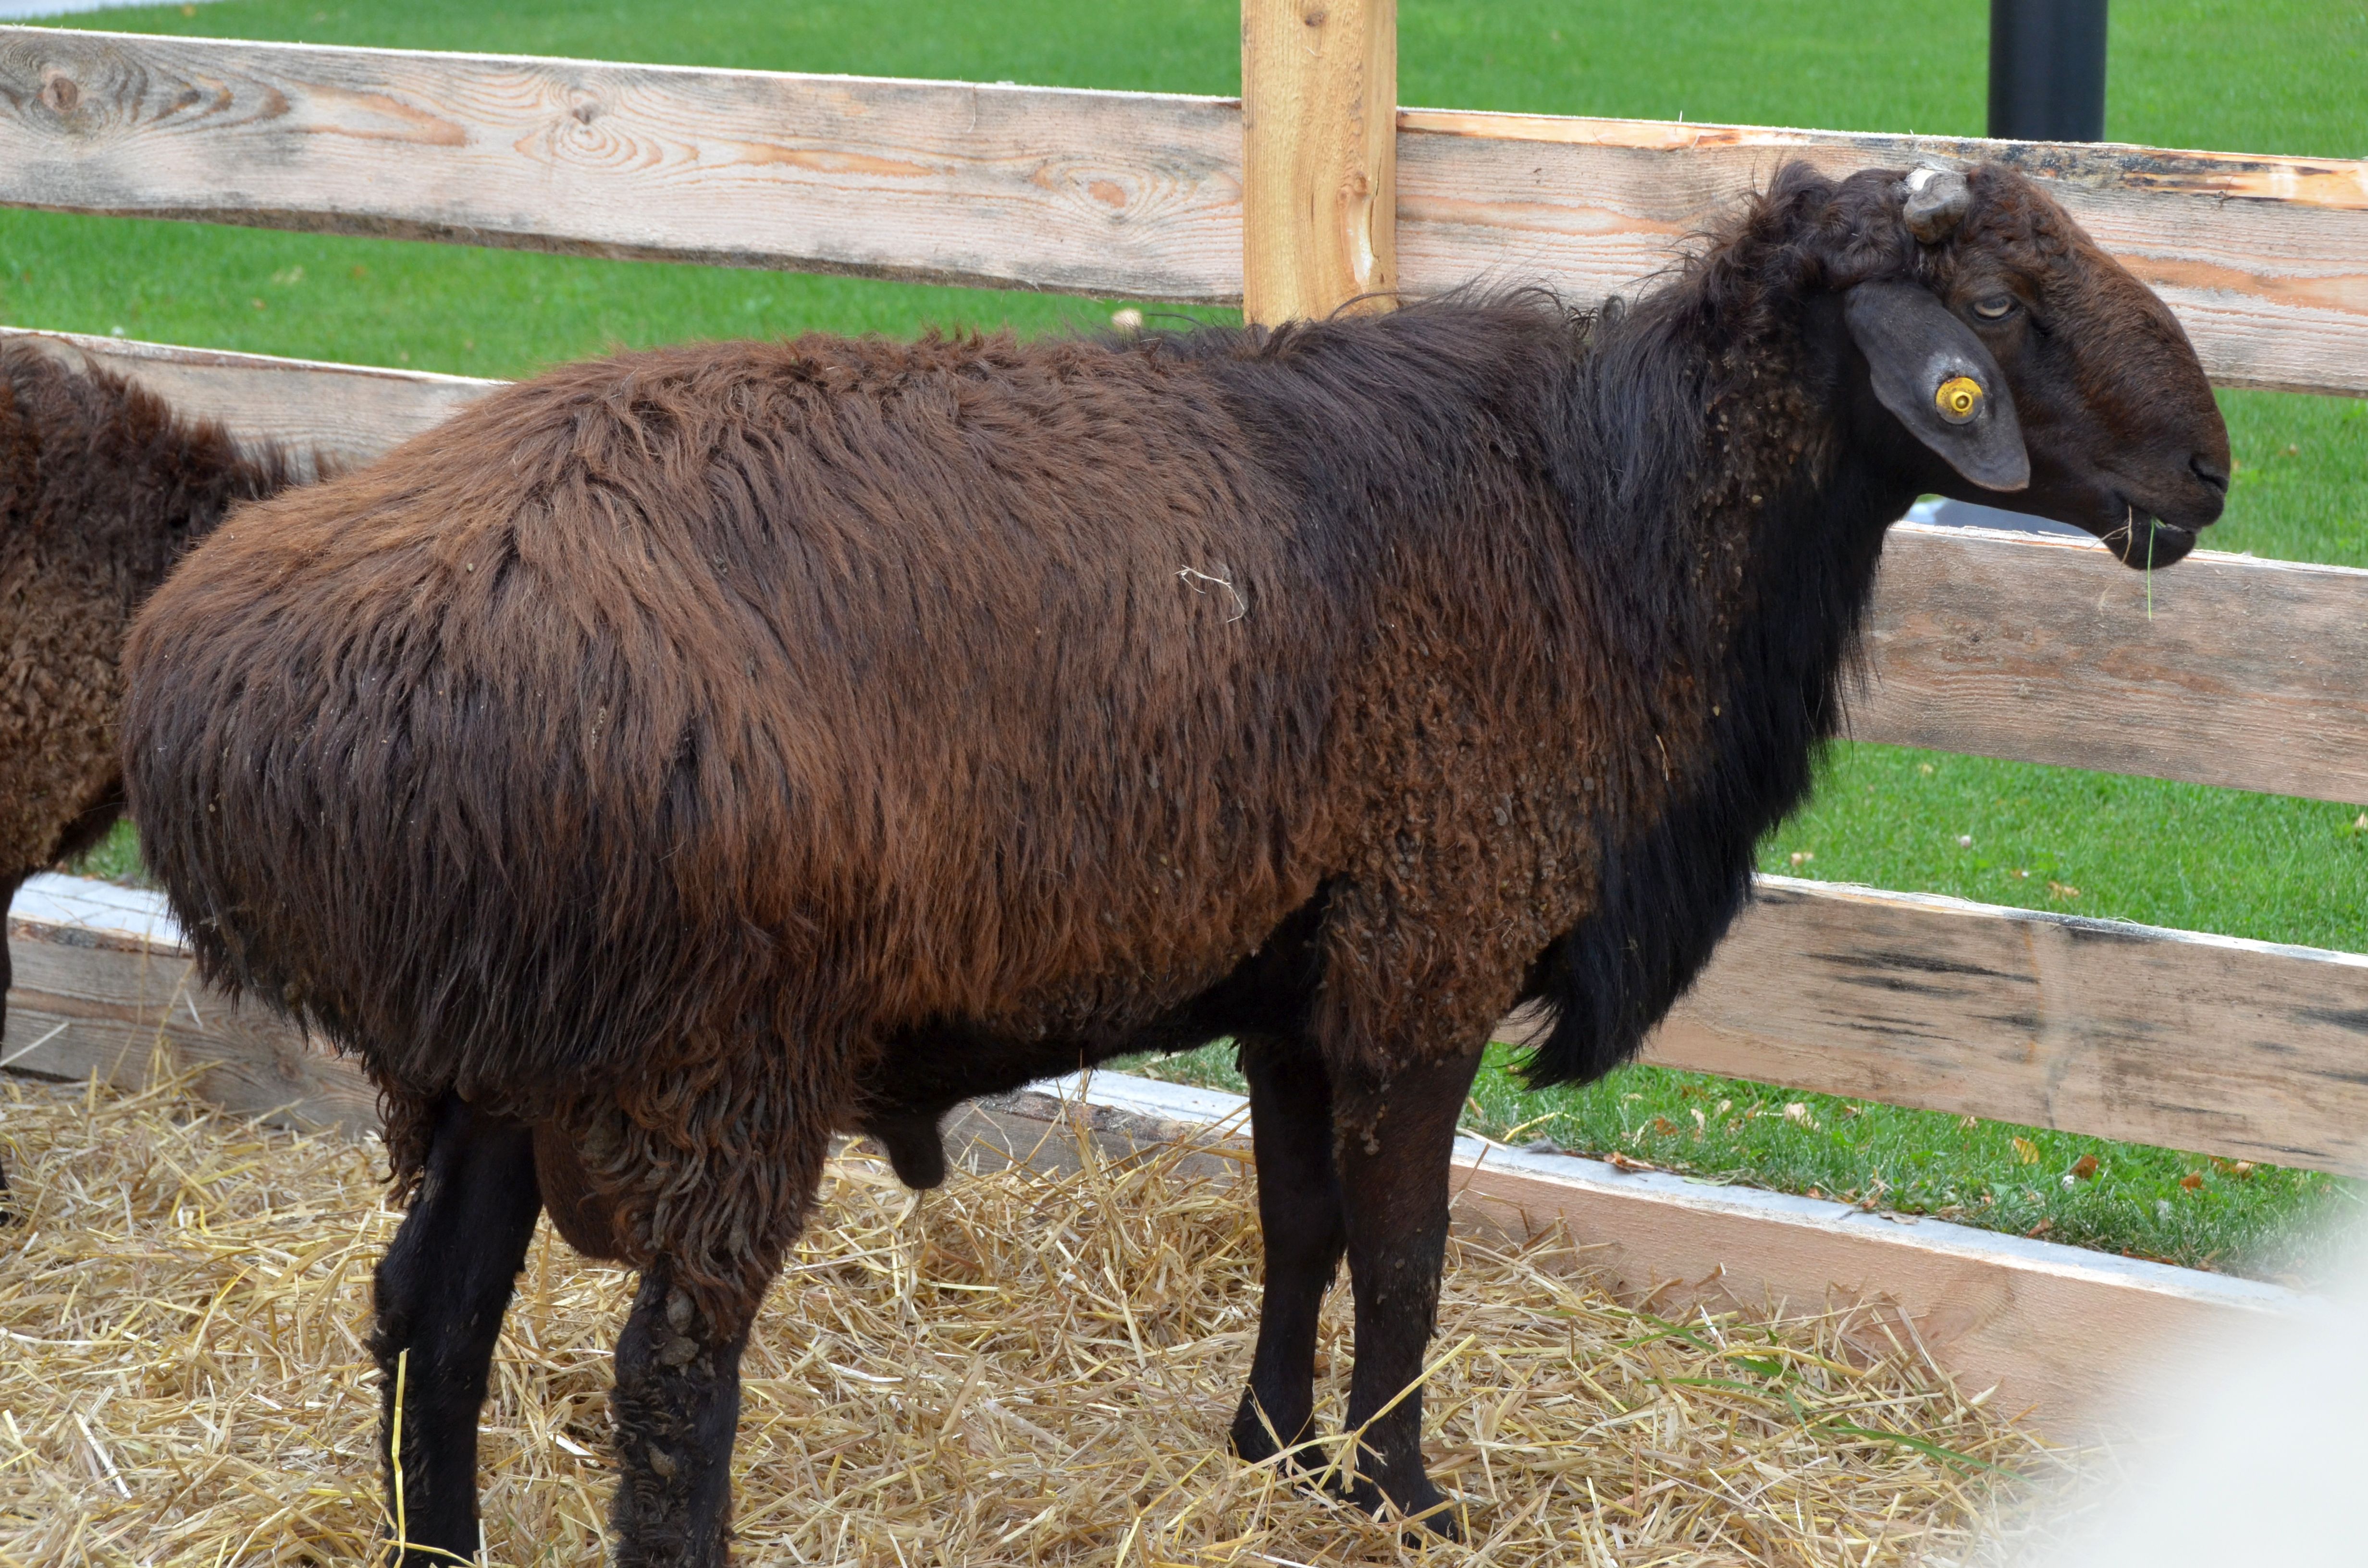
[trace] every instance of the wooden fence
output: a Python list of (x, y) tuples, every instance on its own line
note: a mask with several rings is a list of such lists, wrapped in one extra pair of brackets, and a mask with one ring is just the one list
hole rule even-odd
[[(2032, 174), (2176, 310), (2219, 384), (2368, 395), (2368, 163), (1396, 108), (1390, 0), (1336, 0), (1325, 10), (1249, 0), (1245, 50), (1249, 107), (1230, 99), (173, 39), (32, 28), (0, 28), (0, 205), (1218, 303), (1242, 301), (1254, 320), (1319, 311), (1371, 288), (1430, 292), (1477, 278), (1545, 283), (1585, 303), (1650, 278), (1721, 209), (1793, 157), (1833, 170), (1922, 159), (2002, 158)], [(1651, 1044), (1652, 1059), (1835, 1092), (2327, 1170), (2368, 1175), (2368, 958), (1775, 878), (1702, 985)], [(2368, 573), (2200, 552), (2151, 587), (2090, 544), (1901, 525), (1887, 545), (1873, 624), (1874, 682), (1853, 723), (1857, 737), (2353, 802), (2368, 798)], [(493, 382), (44, 334), (18, 334), (56, 352), (112, 364), (235, 427), (355, 459), (425, 430)], [(12, 1007), (8, 1051), (46, 1015)]]

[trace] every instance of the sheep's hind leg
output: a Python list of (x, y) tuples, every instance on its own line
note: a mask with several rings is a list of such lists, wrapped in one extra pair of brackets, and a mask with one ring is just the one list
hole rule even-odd
[(839, 1112), (854, 1096), (841, 1076), (852, 1053), (825, 1039), (800, 1051), (755, 1044), (731, 1057), (701, 1093), (643, 1104), (669, 1111), (660, 1137), (641, 1130), (620, 1216), (630, 1232), (655, 1210), (666, 1219), (634, 1248), (643, 1267), (639, 1291), (616, 1350), (613, 1401), (620, 1475), (612, 1513), (615, 1562), (622, 1568), (718, 1568), (729, 1560), (732, 1459), (740, 1403), (740, 1361), (759, 1304), (820, 1183)]
[(390, 1467), (388, 1509), (405, 1543), (399, 1568), (473, 1561), (479, 1545), (477, 1501), (477, 1429), (495, 1341), (541, 1208), (528, 1127), (484, 1113), (450, 1096), (437, 1109), (422, 1185), (376, 1275), (376, 1325), (371, 1342), (381, 1373), (381, 1456), (390, 1452), (398, 1386), (403, 1390), (400, 1465)]
[(617, 1346), (615, 1400), (620, 1475), (613, 1515), (618, 1568), (664, 1563), (719, 1567), (728, 1561), (731, 1463), (740, 1403), (740, 1364), (754, 1311), (723, 1316), (701, 1310), (694, 1295), (675, 1283), (669, 1265), (659, 1261), (644, 1268), (635, 1302)]
[[(1313, 1383), (1318, 1313), (1347, 1243), (1341, 1188), (1333, 1155), (1331, 1088), (1324, 1064), (1313, 1050), (1296, 1041), (1245, 1040), (1240, 1063), (1248, 1081), (1265, 1267), (1263, 1304), (1252, 1370), (1230, 1434), (1235, 1451), (1255, 1463), (1300, 1446), (1314, 1436)], [(1302, 1468), (1317, 1468), (1322, 1457), (1303, 1449), (1296, 1458)]]
[(1360, 1433), (1351, 1499), (1377, 1513), (1383, 1499), (1452, 1540), (1458, 1532), (1423, 1464), (1420, 1445), (1422, 1398), (1417, 1380), (1435, 1324), (1450, 1207), (1452, 1153), (1458, 1119), (1482, 1056), (1477, 1050), (1395, 1073), (1381, 1083), (1336, 1083), (1337, 1150), (1348, 1221), (1348, 1255), (1355, 1300), (1355, 1357), (1347, 1421), (1349, 1431)]

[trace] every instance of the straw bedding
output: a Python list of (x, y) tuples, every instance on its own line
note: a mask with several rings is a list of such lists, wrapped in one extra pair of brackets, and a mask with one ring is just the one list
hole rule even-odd
[[(916, 1198), (858, 1147), (833, 1163), (809, 1237), (774, 1290), (749, 1352), (737, 1460), (739, 1550), (746, 1562), (970, 1563), (1887, 1563), (1955, 1559), (2003, 1498), (2059, 1461), (1958, 1392), (1874, 1312), (1666, 1322), (1590, 1289), (1582, 1258), (1554, 1237), (1516, 1250), (1459, 1236), (1451, 1254), (1425, 1423), (1436, 1475), (1462, 1502), (1469, 1546), (1421, 1546), (1227, 1456), (1223, 1444), (1256, 1324), (1258, 1240), (1250, 1190), (1234, 1173), (1193, 1176), (1172, 1156), (968, 1176)], [(0, 1129), (23, 1222), (0, 1235), (0, 1562), (188, 1565), (363, 1560), (379, 1532), (374, 1391), (362, 1342), (371, 1266), (400, 1219), (382, 1203), (380, 1147), (230, 1121), (167, 1091), (127, 1095), (0, 1083)], [(631, 1296), (625, 1272), (580, 1263), (545, 1230), (532, 1248), (499, 1353), (482, 1440), (487, 1559), (495, 1563), (595, 1562), (606, 1502), (608, 1349)], [(1337, 1421), (1349, 1358), (1345, 1291), (1334, 1292), (1318, 1366), (1326, 1415)]]

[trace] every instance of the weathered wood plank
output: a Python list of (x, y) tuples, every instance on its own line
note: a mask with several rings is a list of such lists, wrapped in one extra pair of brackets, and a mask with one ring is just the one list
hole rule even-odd
[(190, 414), (215, 418), (241, 437), (276, 439), (302, 460), (352, 464), (365, 461), (434, 425), (502, 381), (227, 352), (0, 326), (0, 341), (26, 344), (75, 366), (96, 365), (134, 380)]
[(1237, 297), (1241, 262), (1239, 111), (1233, 101), (1193, 97), (9, 28), (0, 31), (0, 199), (17, 205), (589, 253), (1190, 300)]
[(1668, 265), (1676, 246), (1786, 161), (1801, 158), (1836, 175), (1873, 165), (1904, 166), (1922, 158), (2008, 160), (2040, 178), (2108, 250), (2163, 295), (2180, 315), (2209, 372), (2222, 385), (2368, 394), (2368, 163), (2167, 151), (2112, 144), (2089, 146), (1407, 109), (1399, 114), (1399, 250), (1402, 284), (1417, 293), (1454, 286), (1482, 270), (1507, 281), (1547, 280), (1584, 303), (1623, 290)]
[[(2368, 957), (1786, 878), (1762, 878), (1758, 903), (1742, 916), (1695, 989), (1647, 1043), (1646, 1061), (1846, 1096), (2286, 1165), (2368, 1176)], [(1528, 1038), (1529, 1019), (1515, 1018), (1506, 1038)]]
[(2198, 551), (2174, 568), (2146, 574), (2119, 564), (2102, 546), (2088, 541), (1901, 524), (1888, 537), (1869, 637), (1873, 679), (1851, 715), (1857, 738), (2358, 803), (2368, 802), (2368, 572)]
[[(1240, 298), (1242, 274), (1242, 132), (1238, 104), (1219, 99), (14, 29), (0, 31), (0, 203), (674, 259), (713, 261), (1220, 302)], [(1421, 293), (1482, 278), (1549, 283), (1584, 302), (1665, 269), (1686, 238), (1789, 156), (1837, 170), (1927, 156), (2007, 158), (2042, 176), (2105, 244), (2171, 301), (2216, 380), (2235, 385), (2368, 394), (2368, 163), (1426, 110), (1401, 110), (1395, 152), (1400, 284)]]
[(189, 1074), (198, 1096), (237, 1114), (261, 1116), (308, 1128), (343, 1127), (356, 1132), (377, 1125), (375, 1096), (356, 1066), (308, 1043), (298, 1031), (257, 1007), (231, 1002), (197, 983), (191, 960), (176, 947), (109, 940), (85, 930), (11, 918), (6, 931), (14, 973), (0, 1057), (11, 1071), (65, 1079), (99, 1079), (130, 1090), (146, 1088), (159, 1074)]
[(1356, 297), (1396, 286), (1394, 234), (1396, 59), (1396, 0), (1245, 0), (1243, 10), (1244, 300), (1247, 318), (1265, 324), (1323, 317)]
[[(1715, 1311), (1814, 1312), (1857, 1302), (1893, 1313), (1968, 1395), (1994, 1389), (1992, 1407), (2064, 1442), (2115, 1436), (2134, 1394), (2156, 1385), (2166, 1370), (2278, 1332), (2324, 1332), (2339, 1320), (2323, 1300), (2274, 1287), (1924, 1220), (1904, 1221), (1828, 1202), (1747, 1188), (1694, 1183), (1656, 1172), (1623, 1173), (1601, 1162), (1491, 1148), (1475, 1155), (1459, 1147), (1457, 1229), (1497, 1229), (1520, 1239), (1560, 1225), (1607, 1289), (1666, 1316), (1684, 1318), (1698, 1305)], [(1882, 1354), (1886, 1337), (1877, 1329), (1859, 1343), (1861, 1351)]]

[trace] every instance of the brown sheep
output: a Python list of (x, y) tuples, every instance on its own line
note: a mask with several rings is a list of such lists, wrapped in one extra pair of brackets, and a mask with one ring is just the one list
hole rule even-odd
[[(187, 547), (216, 526), (232, 505), (274, 493), (289, 481), (289, 467), (275, 448), (244, 448), (212, 422), (178, 418), (160, 398), (100, 368), (74, 369), (29, 343), (0, 343), (0, 911), (28, 877), (82, 853), (108, 835), (124, 807), (116, 724), (123, 690), (119, 658), (134, 613)], [(5, 942), (0, 942), (0, 1031), (4, 1031), (11, 968)]]
[(390, 1418), (400, 1373), (411, 1563), (476, 1548), (475, 1433), (495, 1335), (541, 1207), (577, 1246), (643, 1272), (616, 1357), (619, 1561), (713, 1563), (724, 1557), (740, 1348), (840, 1129), (874, 1131), (916, 1183), (942, 1177), (936, 1119), (958, 1100), (1130, 1051), (1236, 1037), (1250, 1082), (1268, 1269), (1261, 1331), (1233, 1438), (1253, 1459), (1309, 1436), (1315, 1308), (1344, 1255), (1356, 1297), (1354, 1498), (1449, 1527), (1421, 1460), (1415, 1379), (1433, 1324), (1456, 1118), (1495, 1019), (1529, 998), (1559, 1018), (1531, 1066), (1542, 1083), (1591, 1077), (1627, 1053), (1691, 980), (1747, 893), (1753, 842), (1806, 790), (1890, 522), (1921, 493), (1989, 494), (2105, 535), (2132, 564), (2174, 561), (2222, 507), (2226, 437), (2203, 371), (2169, 311), (2018, 174), (1867, 171), (1839, 182), (1790, 167), (1673, 278), (1630, 308), (1575, 316), (1543, 297), (1452, 301), (1315, 324), (1080, 342), (830, 340), (671, 348), (569, 367), (494, 395), (359, 474), (241, 513), (157, 595), (132, 635), (125, 744), (134, 819), (211, 976), (297, 1012), (359, 1055), (381, 1090), (408, 1215), (379, 1273), (377, 1346)]

